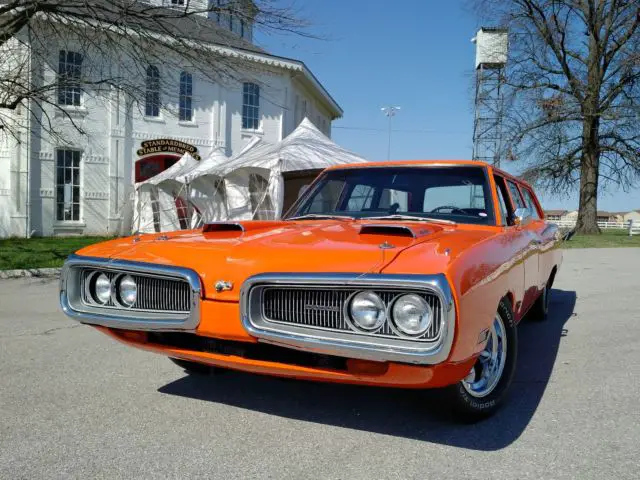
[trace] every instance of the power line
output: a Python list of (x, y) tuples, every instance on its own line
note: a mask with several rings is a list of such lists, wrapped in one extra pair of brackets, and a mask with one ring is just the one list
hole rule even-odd
[[(448, 134), (456, 135), (459, 134), (466, 134), (469, 132), (459, 131), (444, 131), (425, 129), (392, 129), (391, 132), (412, 133), (425, 133)], [(364, 127), (342, 126), (332, 126), (332, 129), (339, 129), (361, 131), (384, 132), (388, 129), (376, 128)]]

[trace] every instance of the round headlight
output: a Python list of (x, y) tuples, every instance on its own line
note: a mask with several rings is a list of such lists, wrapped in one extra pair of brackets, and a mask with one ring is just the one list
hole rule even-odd
[(380, 327), (384, 323), (386, 316), (384, 303), (378, 295), (370, 291), (364, 291), (356, 294), (351, 300), (349, 312), (352, 319), (356, 326), (364, 330), (371, 331), (375, 330)]
[(403, 333), (412, 336), (418, 336), (424, 334), (431, 324), (433, 315), (431, 308), (425, 299), (415, 294), (408, 294), (400, 296), (394, 303), (392, 310), (392, 319), (395, 326)]
[(120, 280), (119, 285), (119, 296), (120, 300), (124, 305), (128, 307), (132, 307), (135, 303), (137, 298), (137, 285), (134, 279), (130, 275), (126, 275)]
[(108, 303), (111, 297), (111, 282), (109, 278), (106, 274), (102, 273), (97, 276), (94, 289), (95, 295), (95, 299), (100, 303), (104, 305)]

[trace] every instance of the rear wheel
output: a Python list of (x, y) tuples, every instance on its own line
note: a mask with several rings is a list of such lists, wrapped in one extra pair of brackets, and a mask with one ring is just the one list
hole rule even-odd
[(220, 369), (206, 364), (179, 359), (170, 357), (171, 361), (185, 370), (188, 374), (207, 375), (215, 373), (220, 372)]
[(532, 307), (530, 313), (530, 317), (538, 321), (543, 321), (547, 319), (549, 307), (549, 288), (546, 284), (538, 298)]
[(513, 314), (510, 302), (506, 298), (501, 301), (497, 312), (489, 331), (485, 348), (480, 354), (476, 362), (466, 377), (456, 384), (445, 389), (455, 414), (462, 420), (471, 421), (480, 420), (494, 414), (506, 396), (515, 371), (518, 347), (517, 331), (513, 318)]
[(529, 317), (535, 320), (539, 321), (543, 321), (547, 319), (549, 311), (549, 298), (555, 275), (555, 270), (554, 270), (544, 288), (542, 292), (534, 304), (531, 308)]

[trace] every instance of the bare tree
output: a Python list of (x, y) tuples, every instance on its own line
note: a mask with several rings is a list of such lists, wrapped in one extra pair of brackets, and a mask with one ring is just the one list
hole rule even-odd
[(630, 188), (640, 173), (640, 3), (636, 0), (475, 0), (475, 4), (486, 21), (491, 16), (510, 28), (510, 63), (507, 74), (508, 89), (505, 128), (508, 139), (506, 144), (525, 164), (523, 170), (526, 177), (553, 192), (565, 193), (579, 185), (579, 211), (576, 230), (581, 233), (598, 233), (597, 218), (597, 196), (601, 187), (613, 182), (618, 188)]
[[(87, 133), (67, 105), (77, 92), (100, 101), (112, 91), (123, 95), (129, 105), (144, 105), (145, 95), (149, 95), (149, 87), (168, 96), (175, 96), (177, 79), (164, 78), (154, 82), (150, 67), (178, 70), (186, 68), (213, 82), (226, 83), (269, 67), (246, 61), (247, 55), (265, 53), (258, 47), (215, 24), (229, 22), (243, 29), (253, 25), (253, 29), (268, 34), (288, 34), (310, 36), (307, 23), (295, 8), (272, 0), (225, 0), (221, 1), (189, 0), (172, 5), (169, 1), (99, 0), (0, 0), (0, 134), (19, 138), (29, 119), (37, 128), (51, 136), (62, 135), (57, 128), (61, 118), (73, 126), (77, 134), (83, 135)], [(65, 49), (71, 52), (82, 52), (80, 58), (60, 59), (50, 53)], [(172, 109), (171, 102), (163, 102), (162, 108)], [(60, 64), (69, 66), (60, 72)], [(47, 71), (58, 75), (47, 75)]]

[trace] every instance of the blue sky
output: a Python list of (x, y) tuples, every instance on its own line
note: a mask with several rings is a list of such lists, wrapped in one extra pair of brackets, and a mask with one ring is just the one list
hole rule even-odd
[[(401, 106), (401, 110), (393, 120), (391, 159), (470, 159), (472, 153), (474, 46), (470, 41), (479, 25), (475, 17), (464, 9), (465, 0), (334, 0), (297, 0), (303, 15), (312, 22), (311, 32), (327, 38), (322, 40), (311, 40), (293, 36), (258, 37), (257, 41), (272, 53), (303, 60), (344, 109), (344, 117), (333, 123), (332, 137), (339, 144), (372, 160), (385, 160), (387, 155), (387, 119), (380, 110), (385, 105)], [(600, 194), (599, 209), (617, 211), (640, 208), (640, 191), (636, 188), (630, 193), (615, 191)], [(578, 208), (577, 193), (573, 192), (565, 199), (542, 194), (544, 208)]]

